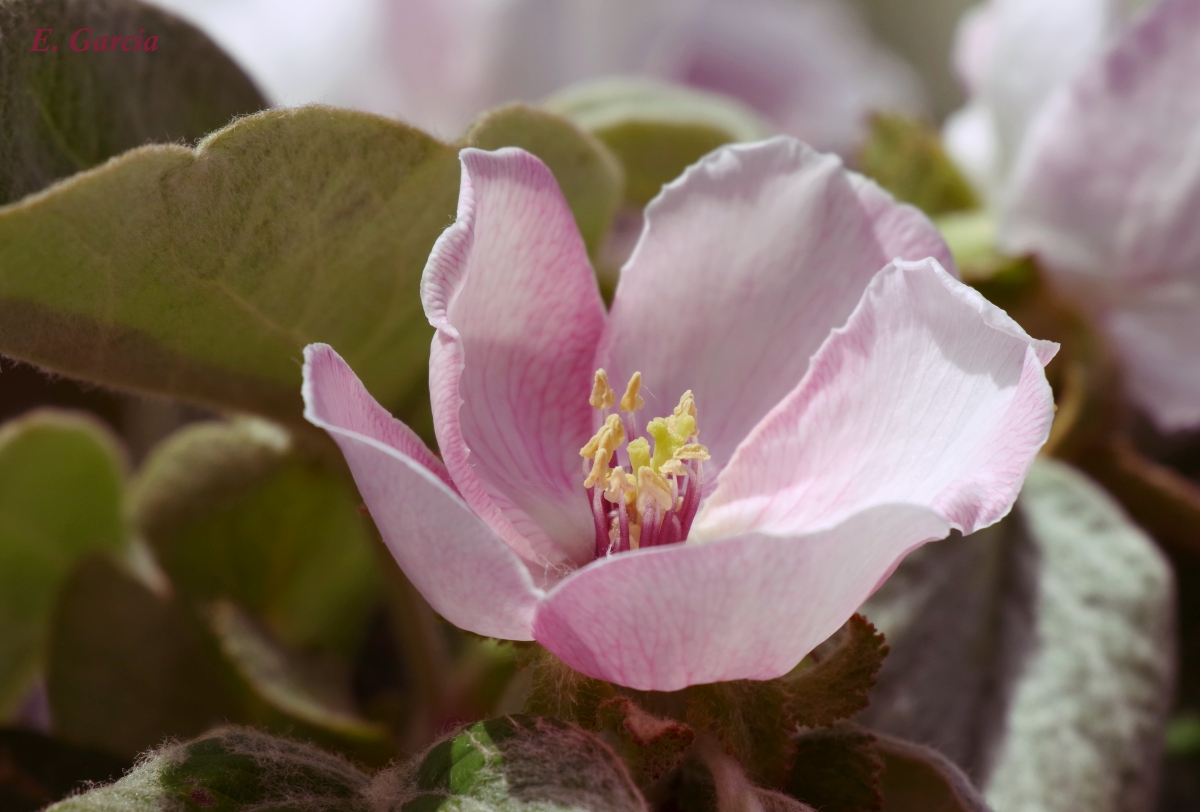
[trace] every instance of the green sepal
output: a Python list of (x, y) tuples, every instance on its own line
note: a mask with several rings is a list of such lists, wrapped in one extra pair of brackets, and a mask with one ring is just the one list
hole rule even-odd
[(625, 172), (625, 203), (638, 209), (659, 193), (662, 186), (678, 177), (684, 169), (712, 150), (731, 142), (760, 140), (770, 135), (771, 129), (752, 111), (722, 96), (640, 79), (606, 79), (569, 88), (544, 102), (546, 108), (569, 119), (604, 142), (620, 160)]

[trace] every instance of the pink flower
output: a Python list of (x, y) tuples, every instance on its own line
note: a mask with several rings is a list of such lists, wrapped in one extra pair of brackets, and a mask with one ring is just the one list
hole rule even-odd
[(313, 344), (305, 352), (306, 417), (338, 441), (383, 537), (408, 576), (439, 613), (463, 629), (506, 639), (535, 639), (580, 672), (638, 689), (675, 690), (699, 682), (780, 677), (844, 622), (913, 548), (957, 529), (968, 534), (1006, 515), (1051, 424), (1052, 399), (1043, 371), (1057, 345), (1031, 339), (1006, 315), (946, 272), (948, 252), (932, 224), (829, 156), (784, 137), (714, 151), (671, 184), (646, 208), (646, 227), (606, 314), (579, 233), (550, 171), (522, 150), (463, 151), (458, 219), (435, 244), (421, 286), (426, 312), (435, 329), (429, 384), (442, 462), (373, 400), (331, 347)]
[(1120, 35), (1118, 42), (1083, 63), (1044, 103), (1032, 118), (1013, 161), (999, 213), (1000, 246), (1012, 254), (1035, 254), (1054, 279), (1092, 312), (1121, 360), (1129, 396), (1165, 431), (1200, 426), (1200, 97), (1195, 86), (1200, 73), (1200, 4), (1192, 0), (1162, 0)]

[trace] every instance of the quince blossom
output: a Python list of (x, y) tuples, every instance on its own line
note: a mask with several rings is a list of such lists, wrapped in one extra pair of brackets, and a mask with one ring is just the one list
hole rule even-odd
[[(1117, 40), (1074, 66), (1028, 118), (998, 202), (1000, 248), (1012, 254), (1034, 254), (1056, 282), (1092, 312), (1121, 361), (1129, 395), (1164, 431), (1200, 426), (1200, 202), (1200, 96), (1194, 87), (1200, 72), (1200, 4), (1192, 0), (1162, 0), (1114, 35), (1114, 5), (1087, 0), (1071, 0), (1083, 41)], [(1058, 18), (1047, 5), (1019, 0), (993, 0), (994, 11), (1024, 9), (1024, 26), (994, 27), (992, 50), (1017, 47), (1005, 42), (1021, 37), (1058, 44), (1074, 40), (1053, 26)], [(1006, 62), (1003, 69), (1032, 81), (1043, 66), (1032, 59), (1028, 64)]]
[(463, 629), (500, 638), (538, 641), (577, 671), (637, 689), (670, 691), (703, 682), (780, 677), (846, 621), (912, 549), (957, 530), (968, 534), (1006, 515), (1051, 424), (1053, 403), (1043, 369), (1058, 345), (1032, 339), (1006, 315), (951, 275), (949, 252), (929, 220), (830, 157), (784, 137), (719, 149), (693, 166), (647, 206), (645, 227), (606, 313), (581, 237), (552, 173), (522, 149), (464, 150), (457, 221), (436, 241), (420, 290), (435, 333), (430, 362), (431, 399), (441, 459), (375, 402), (333, 348), (314, 344), (305, 351), (305, 415), (337, 440), (384, 539), (406, 574), (439, 613)]

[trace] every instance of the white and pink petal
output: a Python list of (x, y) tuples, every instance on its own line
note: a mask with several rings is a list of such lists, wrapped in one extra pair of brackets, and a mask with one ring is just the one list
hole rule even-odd
[(871, 183), (846, 171), (837, 156), (819, 154), (793, 139), (782, 137), (759, 143), (730, 146), (711, 153), (666, 187), (647, 208), (643, 235), (622, 272), (611, 311), (605, 349), (598, 360), (618, 386), (635, 371), (643, 372), (647, 415), (668, 414), (686, 389), (695, 392), (701, 436), (713, 455), (712, 470), (717, 473), (746, 434), (803, 376), (810, 358), (830, 331), (845, 322), (872, 277), (894, 256), (919, 259), (934, 251), (944, 257), (945, 247), (932, 224), (915, 210), (897, 203)]
[(373, 399), (343, 360), (327, 345), (311, 345), (305, 350), (304, 383), (305, 416), (311, 423), (327, 431), (341, 448), (370, 513), (390, 551), (414, 585), (439, 614), (459, 627), (478, 634), (516, 640), (530, 640), (534, 611), (543, 593), (536, 587), (527, 564), (476, 516), (455, 492), (440, 462), (405, 425), (393, 418)]
[(585, 562), (593, 554), (594, 530), (582, 483), (582, 464), (578, 452), (593, 432), (593, 415), (588, 403), (596, 352), (605, 323), (604, 307), (578, 229), (552, 173), (539, 159), (520, 149), (508, 148), (493, 152), (463, 149), (458, 218), (435, 244), (421, 284), (426, 313), (436, 330), (431, 353), (430, 384), (436, 434), (446, 465), (466, 502), (521, 555), (555, 568)]
[(945, 272), (934, 260), (915, 263), (895, 262), (876, 276), (846, 325), (832, 334), (814, 358), (805, 378), (757, 425), (737, 450), (694, 523), (691, 537), (705, 541), (754, 531), (787, 537), (828, 528), (877, 505), (908, 504), (930, 509), (950, 526), (967, 534), (996, 521), (1010, 510), (1034, 457), (1047, 438), (1053, 415), (1053, 399), (1043, 369), (1058, 349), (1054, 343), (1033, 340), (1002, 311)]
[(602, 559), (558, 583), (539, 607), (534, 622), (534, 638), (573, 668), (587, 675), (641, 690), (672, 691), (696, 684), (742, 679), (772, 679), (783, 675), (845, 622), (913, 547), (950, 532), (944, 520), (928, 509), (910, 505), (875, 506), (831, 528), (792, 538), (755, 534), (704, 544), (681, 544), (646, 549)]

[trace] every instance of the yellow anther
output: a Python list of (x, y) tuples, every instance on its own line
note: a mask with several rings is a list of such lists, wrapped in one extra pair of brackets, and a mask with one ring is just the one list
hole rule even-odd
[(698, 443), (683, 444), (674, 454), (674, 460), (685, 460), (689, 459), (700, 460), (710, 460), (710, 455), (706, 446)]
[(620, 401), (620, 410), (627, 412), (633, 412), (639, 410), (644, 406), (644, 400), (639, 394), (642, 382), (642, 375), (639, 371), (634, 373), (630, 380), (625, 392)]
[(688, 472), (681, 461), (684, 458), (679, 457), (677, 451), (677, 456), (667, 461), (661, 467), (659, 472), (665, 476), (668, 475), (683, 476)]
[(631, 501), (636, 494), (637, 486), (637, 481), (635, 477), (625, 472), (622, 466), (610, 469), (607, 485), (604, 492), (605, 497), (613, 504), (618, 504), (623, 499), (627, 502)]
[(694, 420), (697, 416), (694, 396), (692, 390), (687, 390), (681, 397), (680, 402), (672, 413), (676, 418), (686, 414)]
[(597, 409), (607, 409), (613, 406), (616, 398), (615, 393), (609, 384), (608, 378), (604, 369), (598, 369), (595, 374), (593, 388), (589, 400), (590, 405)]
[(599, 448), (595, 455), (592, 469), (585, 479), (584, 484), (584, 488), (592, 488), (598, 483), (606, 480), (610, 460), (613, 452), (605, 448)]
[(625, 440), (623, 423), (618, 415), (613, 414), (607, 417), (604, 424), (593, 437), (580, 451), (580, 455), (585, 458), (593, 458), (599, 449), (606, 449), (610, 454), (616, 451)]
[(646, 466), (638, 470), (638, 479), (637, 508), (640, 515), (644, 514), (647, 507), (652, 503), (662, 511), (666, 511), (670, 509), (674, 501), (674, 497), (670, 484), (658, 473)]
[(654, 453), (650, 464), (654, 470), (658, 471), (665, 462), (675, 457), (675, 452), (684, 446), (690, 435), (682, 432), (694, 428), (694, 421), (691, 417), (673, 418), (656, 418), (650, 421), (647, 426), (647, 431), (654, 439)]
[(631, 441), (627, 448), (632, 472), (636, 475), (641, 469), (649, 466), (651, 462), (651, 455), (649, 442), (642, 436)]

